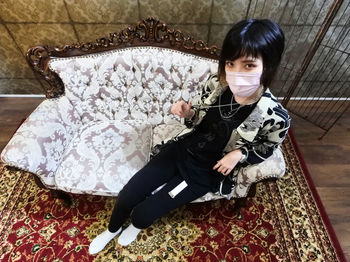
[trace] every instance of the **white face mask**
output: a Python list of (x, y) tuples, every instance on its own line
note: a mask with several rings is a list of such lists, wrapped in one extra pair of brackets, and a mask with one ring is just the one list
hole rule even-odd
[(260, 84), (261, 72), (256, 73), (238, 72), (226, 72), (226, 81), (228, 84), (232, 92), (235, 96), (242, 97), (248, 97), (254, 94), (256, 91), (260, 86)]

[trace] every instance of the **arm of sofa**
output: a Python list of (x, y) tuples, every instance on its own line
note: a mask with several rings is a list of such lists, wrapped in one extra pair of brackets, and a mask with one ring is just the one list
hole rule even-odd
[(285, 162), (282, 151), (280, 147), (278, 147), (271, 156), (264, 161), (258, 164), (250, 165), (239, 169), (236, 178), (236, 186), (233, 187), (231, 193), (227, 195), (220, 195), (219, 192), (215, 193), (210, 192), (200, 198), (193, 201), (193, 203), (198, 202), (202, 202), (214, 200), (224, 198), (230, 199), (235, 198), (243, 198), (247, 196), (250, 188), (253, 184), (268, 178), (280, 178), (284, 176), (286, 167)]
[(252, 184), (270, 178), (280, 178), (284, 176), (285, 172), (286, 166), (282, 151), (279, 146), (273, 153), (273, 154), (264, 161), (258, 164), (251, 165), (241, 168), (238, 173), (237, 178), (236, 185), (231, 193), (231, 197), (235, 198), (239, 198), (246, 197)]
[(62, 156), (72, 137), (75, 131), (82, 125), (80, 117), (67, 98), (63, 96), (56, 99), (51, 99), (43, 101), (29, 116), (19, 128), (1, 153), (1, 159), (4, 163), (35, 174), (40, 178), (44, 185), (50, 188), (55, 188), (54, 174), (61, 160)]

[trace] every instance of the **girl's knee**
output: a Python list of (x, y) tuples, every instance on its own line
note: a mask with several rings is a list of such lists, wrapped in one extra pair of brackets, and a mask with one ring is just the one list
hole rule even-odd
[(117, 198), (115, 206), (116, 208), (125, 210), (129, 210), (130, 213), (134, 206), (132, 205), (133, 201), (132, 202), (132, 197), (127, 190), (122, 189), (119, 193), (117, 197)]

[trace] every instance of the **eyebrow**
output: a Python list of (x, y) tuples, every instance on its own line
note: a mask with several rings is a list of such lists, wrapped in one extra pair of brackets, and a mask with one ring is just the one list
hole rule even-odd
[[(248, 63), (251, 62), (249, 63), (253, 62), (257, 62), (257, 60), (255, 59), (248, 59), (240, 61), (244, 63)], [(226, 62), (232, 62), (235, 60), (226, 60)]]
[(255, 62), (257, 61), (252, 59), (249, 59), (241, 61), (245, 63), (250, 62)]

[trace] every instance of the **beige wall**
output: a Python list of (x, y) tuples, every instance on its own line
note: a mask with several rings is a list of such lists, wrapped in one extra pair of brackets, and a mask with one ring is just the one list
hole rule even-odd
[[(216, 45), (220, 47), (224, 36), (233, 23), (245, 18), (270, 18), (278, 22), (285, 32), (287, 39), (287, 47), (283, 63), (288, 69), (281, 70), (278, 78), (286, 83), (293, 79), (295, 74), (289, 70), (298, 68), (307, 50), (319, 29), (321, 24), (333, 1), (329, 0), (302, 1), (272, 0), (20, 0), (0, 0), (0, 94), (41, 94), (44, 82), (37, 80), (26, 63), (24, 55), (28, 48), (37, 45), (57, 45), (68, 43), (91, 41), (119, 30), (149, 16), (153, 16), (174, 27), (192, 35), (196, 38), (206, 41), (211, 45)], [(346, 17), (339, 17), (333, 23), (339, 31), (346, 24)], [(337, 34), (329, 34), (329, 38), (336, 39)]]

